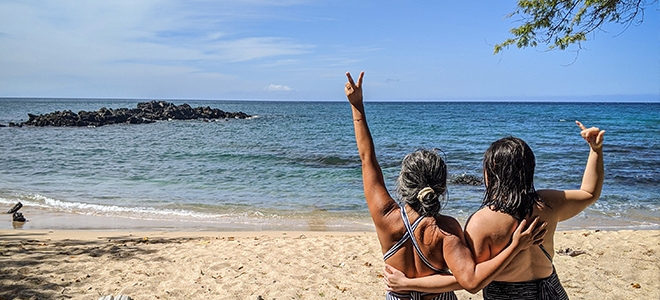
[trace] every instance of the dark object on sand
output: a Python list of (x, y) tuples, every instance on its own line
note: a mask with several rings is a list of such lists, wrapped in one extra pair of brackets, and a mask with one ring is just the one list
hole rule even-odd
[(26, 222), (26, 220), (22, 213), (16, 212), (14, 212), (13, 217), (13, 221), (16, 222)]
[(114, 109), (102, 108), (97, 111), (80, 111), (77, 114), (69, 110), (52, 112), (47, 114), (39, 115), (28, 114), (29, 120), (25, 122), (20, 123), (19, 127), (26, 125), (35, 126), (77, 127), (84, 126), (100, 126), (114, 124), (143, 124), (152, 123), (158, 120), (227, 119), (245, 119), (251, 116), (241, 112), (226, 112), (209, 106), (193, 108), (187, 104), (177, 105), (163, 101), (155, 101), (138, 103), (136, 108), (131, 109), (125, 108)]
[(7, 214), (13, 214), (15, 213), (23, 206), (21, 202), (19, 202), (14, 206), (8, 211), (7, 210)]
[(118, 295), (116, 296), (108, 295), (100, 298), (97, 300), (133, 300), (132, 298), (126, 295)]
[(586, 252), (581, 250), (574, 250), (570, 248), (564, 248), (566, 249), (557, 250), (556, 253), (560, 255), (566, 255), (572, 257), (578, 256), (579, 255), (586, 254)]

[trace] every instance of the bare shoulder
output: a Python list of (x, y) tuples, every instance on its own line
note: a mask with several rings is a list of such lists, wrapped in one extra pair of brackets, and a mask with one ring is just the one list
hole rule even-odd
[(376, 231), (380, 240), (382, 245), (386, 247), (390, 247), (392, 245), (402, 237), (406, 231), (401, 216), (399, 206), (383, 214), (378, 223), (374, 220), (376, 227)]
[(421, 228), (421, 238), (424, 244), (430, 245), (435, 247), (444, 244), (443, 240), (454, 238), (462, 239), (463, 233), (460, 223), (453, 217), (443, 215), (439, 215), (434, 217), (427, 217), (420, 226)]
[(543, 190), (537, 190), (537, 193), (544, 203), (548, 205), (550, 207), (554, 207), (559, 206), (564, 202), (565, 196), (565, 191), (559, 190), (545, 189), (541, 189)]
[(450, 216), (443, 215), (439, 215), (435, 217), (435, 221), (438, 229), (440, 229), (445, 235), (449, 235), (462, 236), (463, 231), (459, 222), (454, 218)]
[(474, 252), (477, 259), (480, 262), (491, 258), (508, 245), (510, 241), (513, 232), (518, 225), (516, 220), (508, 214), (494, 211), (488, 208), (483, 208), (472, 215), (467, 224), (465, 230), (466, 240), (468, 244)]
[(482, 208), (473, 214), (469, 220), (466, 225), (466, 231), (468, 231), (475, 234), (480, 232), (491, 233), (495, 233), (501, 231), (509, 232), (508, 231), (507, 227), (516, 221), (509, 215), (501, 212), (497, 212), (492, 210), (488, 208)]
[(549, 221), (553, 220), (557, 221), (557, 219), (562, 212), (565, 208), (567, 203), (565, 195), (565, 191), (559, 190), (543, 189), (545, 190), (538, 190), (537, 193), (542, 200), (542, 204), (537, 206), (535, 213), (541, 217), (543, 221)]

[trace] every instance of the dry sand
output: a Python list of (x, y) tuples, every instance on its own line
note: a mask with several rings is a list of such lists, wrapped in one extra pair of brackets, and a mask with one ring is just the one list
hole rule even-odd
[[(384, 299), (384, 285), (381, 278), (383, 262), (375, 233), (327, 232), (132, 232), (1, 230), (0, 235), (0, 299), (96, 299), (105, 295), (128, 295), (136, 299)], [(555, 255), (555, 264), (559, 276), (571, 299), (660, 299), (660, 230), (633, 230), (611, 231), (578, 230), (556, 232), (555, 251), (569, 248), (586, 253), (577, 256)], [(481, 295), (458, 291), (458, 299), (481, 299)]]

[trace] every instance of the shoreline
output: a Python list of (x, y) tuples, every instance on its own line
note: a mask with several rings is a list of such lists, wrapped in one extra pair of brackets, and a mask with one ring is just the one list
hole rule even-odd
[[(271, 218), (260, 215), (250, 216), (237, 216), (214, 220), (202, 219), (142, 219), (131, 217), (79, 214), (71, 212), (55, 211), (30, 206), (24, 207), (19, 210), (28, 221), (23, 223), (12, 222), (12, 215), (6, 214), (0, 218), (0, 230), (83, 230), (106, 231), (178, 231), (182, 232), (191, 231), (250, 232), (279, 231), (352, 232), (375, 231), (371, 218), (367, 215), (358, 218), (354, 214), (344, 219), (329, 217), (309, 216), (285, 217)], [(558, 230), (562, 231), (573, 230), (660, 230), (660, 220), (655, 224), (655, 220), (635, 221), (581, 214), (569, 220), (559, 223)], [(458, 217), (458, 222), (464, 225), (466, 218)]]
[[(383, 299), (385, 287), (381, 275), (383, 264), (381, 252), (375, 232), (265, 231), (157, 231), (33, 230), (0, 230), (0, 299), (56, 298), (79, 299), (97, 299), (102, 296), (122, 294), (141, 299)], [(554, 262), (560, 279), (571, 299), (655, 299), (660, 297), (660, 230), (572, 230), (556, 232)], [(481, 294), (472, 295), (464, 291), (457, 291), (458, 299), (481, 299)], [(558, 254), (568, 248), (584, 254), (574, 256)]]

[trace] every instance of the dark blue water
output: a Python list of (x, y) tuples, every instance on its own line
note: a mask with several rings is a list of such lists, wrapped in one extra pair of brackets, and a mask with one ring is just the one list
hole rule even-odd
[[(97, 128), (0, 127), (0, 206), (10, 207), (17, 201), (47, 213), (127, 219), (127, 223), (142, 220), (163, 221), (176, 228), (243, 229), (308, 229), (318, 223), (326, 230), (360, 230), (372, 227), (362, 192), (360, 165), (353, 134), (350, 106), (345, 102), (178, 101), (174, 104), (187, 103), (194, 107), (209, 106), (227, 111), (242, 111), (255, 117), (246, 120), (194, 121), (164, 121), (151, 124), (102, 126)], [(367, 102), (367, 115), (387, 184), (393, 189), (400, 161), (406, 153), (419, 148), (440, 148), (445, 152), (451, 176), (464, 174), (481, 176), (481, 157), (492, 141), (508, 135), (520, 137), (529, 143), (537, 157), (536, 188), (578, 189), (589, 149), (573, 120), (580, 120), (587, 126), (597, 126), (607, 131), (604, 142), (606, 177), (601, 199), (583, 213), (567, 223), (569, 227), (599, 227), (656, 228), (660, 226), (660, 103), (579, 103)], [(68, 99), (1, 99), (0, 104), (0, 124), (25, 121), (28, 113), (39, 114), (62, 110), (97, 110), (101, 108), (134, 108), (139, 100)], [(463, 220), (479, 206), (484, 187), (450, 184), (446, 213)], [(35, 219), (27, 224), (32, 228), (59, 227), (50, 223), (46, 226)]]

